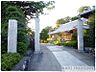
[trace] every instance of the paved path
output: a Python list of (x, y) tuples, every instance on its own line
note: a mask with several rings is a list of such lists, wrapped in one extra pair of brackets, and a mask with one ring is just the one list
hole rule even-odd
[(47, 46), (41, 46), (41, 52), (43, 53), (39, 54), (34, 54), (34, 55), (31, 59), (28, 70), (31, 71), (61, 71), (61, 67), (59, 63), (53, 54), (50, 50), (45, 47)]
[[(77, 51), (79, 50), (68, 47), (65, 47), (59, 46), (48, 44), (41, 44), (41, 53), (37, 54), (33, 54), (31, 58), (29, 59), (31, 59), (28, 65), (28, 71), (62, 71), (60, 70), (64, 69), (65, 66), (94, 66), (94, 60), (95, 60), (93, 56), (88, 54), (89, 53), (81, 53)], [(22, 61), (20, 63), (16, 65), (15, 69), (12, 70), (19, 70), (17, 69), (22, 70), (18, 68), (22, 67), (22, 62), (23, 62), (22, 60), (26, 60), (24, 59), (20, 60)]]
[(29, 70), (36, 71), (61, 71), (63, 67), (68, 66), (94, 66), (94, 57), (93, 57), (87, 53), (82, 53), (78, 52), (78, 50), (72, 48), (59, 46), (47, 44), (42, 44), (41, 47), (41, 52), (43, 53), (39, 54), (35, 54), (33, 57), (32, 59), (31, 57), (31, 64), (30, 62)]
[[(91, 55), (87, 53), (82, 53), (78, 52), (78, 50), (72, 48), (60, 46), (52, 46), (54, 45), (50, 46), (52, 45), (47, 45), (47, 48), (50, 49), (50, 50), (54, 55), (60, 64), (63, 70), (65, 66), (66, 67), (73, 67), (71, 66), (80, 67), (90, 67), (94, 68), (94, 65), (95, 61), (94, 63), (95, 58)], [(87, 69), (86, 68), (86, 70), (87, 70)]]
[(87, 66), (87, 64), (85, 64), (85, 63), (81, 61), (77, 58), (68, 52), (63, 50), (62, 51), (62, 46), (47, 46), (48, 49), (50, 49), (57, 59), (61, 65), (62, 67), (67, 66)]

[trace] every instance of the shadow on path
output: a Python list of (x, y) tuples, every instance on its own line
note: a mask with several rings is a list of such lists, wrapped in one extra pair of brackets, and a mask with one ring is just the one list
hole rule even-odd
[(61, 71), (61, 67), (57, 60), (50, 50), (45, 47), (47, 46), (42, 46), (41, 44), (41, 53), (37, 54), (34, 54), (31, 59), (30, 63), (28, 67), (28, 71)]

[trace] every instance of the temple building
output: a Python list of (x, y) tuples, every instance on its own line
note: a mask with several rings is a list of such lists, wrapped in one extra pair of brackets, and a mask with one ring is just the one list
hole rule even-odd
[[(49, 32), (49, 36), (51, 41), (57, 40), (58, 37), (61, 41), (62, 42), (66, 41), (70, 41), (72, 39), (73, 33), (77, 31), (77, 25), (78, 27), (77, 23), (78, 25), (78, 20), (75, 20), (64, 24), (60, 24), (62, 25), (57, 29), (55, 31)], [(85, 24), (83, 25), (83, 29), (89, 29), (89, 26)], [(85, 21), (87, 20), (83, 18), (82, 17), (82, 21), (86, 22)]]

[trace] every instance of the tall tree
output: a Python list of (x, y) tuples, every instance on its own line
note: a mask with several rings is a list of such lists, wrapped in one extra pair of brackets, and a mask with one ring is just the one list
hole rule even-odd
[(82, 13), (83, 12), (91, 9), (90, 6), (83, 6), (79, 8), (78, 11), (80, 13)]
[(43, 9), (46, 8), (54, 8), (53, 3), (55, 2), (53, 1), (46, 2), (42, 1), (37, 1), (39, 2), (31, 1), (2, 1), (1, 4), (1, 29), (2, 27), (1, 31), (1, 35), (2, 39), (1, 44), (2, 42), (1, 46), (2, 44), (2, 53), (5, 53), (7, 50), (7, 35), (8, 31), (7, 33), (8, 29), (8, 21), (11, 17), (11, 19), (16, 19), (18, 22), (18, 46), (19, 52), (22, 51), (21, 53), (23, 54), (24, 53), (24, 49), (28, 46), (28, 34), (27, 34), (29, 30), (27, 30), (27, 24), (28, 20), (34, 17), (36, 12), (40, 13), (38, 14), (43, 14)]
[(40, 38), (43, 42), (46, 41), (47, 41), (48, 36), (49, 38), (48, 32), (52, 30), (52, 27), (46, 26), (48, 27), (46, 27), (42, 30), (40, 34)]
[(70, 21), (71, 19), (71, 17), (67, 16), (67, 17), (59, 19), (56, 21), (56, 25), (57, 29), (61, 24), (64, 24)]
[(89, 31), (89, 43), (91, 47), (95, 48), (95, 13), (94, 13), (89, 17), (88, 22), (90, 28)]

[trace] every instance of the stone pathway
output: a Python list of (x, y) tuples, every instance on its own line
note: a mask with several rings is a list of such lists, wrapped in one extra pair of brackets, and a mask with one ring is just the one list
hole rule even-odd
[(50, 50), (45, 47), (47, 46), (41, 46), (41, 53), (39, 54), (34, 54), (34, 55), (31, 59), (29, 66), (28, 71), (61, 71), (61, 67), (59, 63), (53, 54)]
[[(83, 65), (83, 66), (86, 65), (90, 66), (94, 66), (94, 64), (95, 60), (94, 62), (95, 58), (93, 56), (87, 53), (83, 53), (79, 52), (78, 51), (77, 49), (69, 48), (70, 47), (56, 46), (47, 46), (48, 50), (49, 48), (51, 52), (52, 50), (52, 52), (55, 56), (57, 59), (63, 59), (63, 62), (67, 61), (65, 59), (67, 58), (68, 59), (67, 62), (68, 60), (67, 64), (68, 62), (70, 66), (72, 64), (72, 65), (76, 65), (76, 61), (77, 61), (77, 65)], [(74, 63), (75, 60), (75, 64)], [(71, 61), (72, 63), (70, 63)], [(61, 61), (60, 60), (60, 62), (61, 62)], [(80, 61), (80, 64), (79, 63)], [(81, 62), (82, 62), (82, 63), (81, 64)]]
[[(77, 51), (79, 50), (68, 47), (58, 46), (50, 44), (41, 44), (41, 53), (33, 54), (31, 55), (31, 59), (29, 55), (29, 57), (27, 56), (29, 58), (30, 58), (30, 63), (29, 61), (28, 68), (27, 70), (30, 71), (61, 71), (65, 68), (64, 67), (68, 66), (66, 67), (75, 66), (84, 66), (82, 67), (86, 66), (90, 66), (94, 67), (94, 62), (95, 58), (91, 55), (90, 55), (87, 53), (81, 53)], [(18, 71), (18, 69), (21, 70), (20, 67), (21, 66), (22, 68), (22, 61), (23, 63), (25, 59), (27, 59), (25, 56), (16, 66), (13, 70)], [(29, 51), (28, 53), (30, 53)]]
[[(87, 53), (81, 53), (77, 51), (79, 50), (67, 47), (59, 46), (52, 46), (54, 45), (50, 46), (52, 45), (47, 45), (47, 48), (50, 49), (50, 50), (54, 55), (60, 64), (63, 70), (65, 66), (66, 67), (70, 67), (68, 68), (73, 67), (84, 67), (82, 68), (86, 67), (87, 68), (87, 67), (92, 68), (94, 68), (94, 65), (95, 61), (94, 63), (95, 58), (91, 55)], [(86, 69), (86, 70), (87, 70), (88, 69)]]

